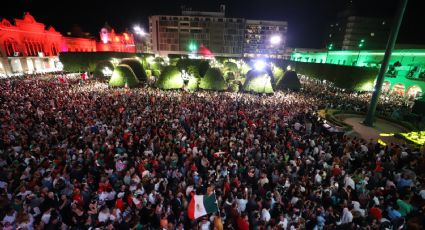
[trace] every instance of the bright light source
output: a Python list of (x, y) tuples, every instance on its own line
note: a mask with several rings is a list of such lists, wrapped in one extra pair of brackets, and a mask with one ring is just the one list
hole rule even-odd
[(273, 35), (270, 39), (271, 44), (275, 45), (280, 43), (282, 39), (281, 38), (279, 35)]
[(289, 64), (286, 69), (288, 70), (286, 71), (290, 71), (291, 70), (291, 66)]
[(113, 72), (110, 68), (106, 67), (102, 70), (102, 72), (104, 76), (109, 76), (107, 77), (112, 76)]
[(254, 64), (254, 68), (257, 70), (262, 70), (266, 67), (266, 63), (265, 62), (261, 60), (257, 60)]
[(133, 27), (134, 30), (136, 34), (142, 36), (146, 35), (146, 32), (139, 26), (137, 25)]
[(192, 43), (189, 44), (189, 49), (192, 53), (193, 52), (197, 50), (197, 45), (196, 44), (192, 42)]

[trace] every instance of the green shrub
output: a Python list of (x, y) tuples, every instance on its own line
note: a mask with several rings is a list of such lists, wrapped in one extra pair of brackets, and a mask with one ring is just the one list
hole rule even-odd
[(272, 71), (272, 72), (274, 79), (275, 84), (279, 84), (278, 83), (282, 78), (284, 76), (284, 72), (282, 68), (275, 66), (273, 66)]
[(110, 79), (111, 76), (104, 76), (103, 72), (105, 68), (109, 68), (112, 72), (114, 69), (114, 68), (113, 64), (109, 61), (108, 60), (104, 60), (97, 63), (95, 70), (93, 74), (95, 78), (102, 79)]
[(199, 82), (200, 82), (199, 78), (191, 77), (188, 82), (187, 88), (191, 91), (196, 91), (199, 87)]
[(181, 74), (177, 67), (172, 66), (168, 66), (166, 67), (165, 67), (157, 81), (157, 87), (163, 89), (179, 89), (183, 87), (184, 86), (184, 82), (181, 76)]
[(226, 90), (227, 86), (225, 81), (220, 70), (217, 68), (209, 68), (204, 77), (202, 78), (200, 83), (199, 88), (203, 89), (212, 90), (217, 90), (219, 91)]
[(131, 88), (136, 87), (139, 83), (138, 79), (137, 78), (132, 70), (130, 66), (122, 64), (115, 67), (113, 74), (109, 82), (109, 85), (113, 87), (125, 87), (126, 83), (128, 85), (127, 86)]
[(144, 82), (147, 80), (147, 76), (143, 67), (139, 60), (135, 59), (126, 58), (121, 60), (120, 64), (124, 64), (130, 66), (131, 70), (132, 69), (139, 81)]
[(136, 56), (143, 57), (145, 56), (143, 54), (139, 54), (119, 52), (65, 52), (59, 54), (59, 58), (64, 66), (64, 71), (73, 72), (85, 72), (87, 71), (94, 72), (98, 63), (102, 61), (109, 60), (113, 58), (119, 59), (126, 58), (132, 58)]
[(152, 72), (153, 71), (149, 70), (144, 71), (146, 72), (146, 75), (148, 78), (152, 76)]
[(158, 70), (152, 70), (152, 75), (158, 78), (160, 77), (161, 72)]
[(263, 71), (251, 70), (247, 73), (245, 82), (243, 86), (243, 91), (247, 92), (264, 93), (273, 93), (273, 90), (271, 82), (271, 78), (266, 71)]
[(231, 92), (239, 92), (239, 85), (237, 84), (230, 84), (229, 89)]
[(232, 62), (228, 61), (230, 62), (226, 62), (224, 65), (224, 71), (226, 72), (230, 71), (231, 72), (238, 72), (238, 67), (236, 63)]
[(286, 90), (288, 89), (297, 91), (300, 90), (301, 86), (301, 84), (299, 80), (296, 72), (292, 71), (287, 71), (284, 75), (282, 79), (277, 83), (276, 88), (277, 89), (282, 90)]
[(208, 69), (210, 68), (209, 61), (196, 59), (190, 59), (184, 58), (186, 59), (181, 59), (177, 61), (176, 65), (180, 71), (184, 71), (182, 70), (188, 71), (190, 67), (195, 68), (196, 68), (200, 76), (203, 77)]

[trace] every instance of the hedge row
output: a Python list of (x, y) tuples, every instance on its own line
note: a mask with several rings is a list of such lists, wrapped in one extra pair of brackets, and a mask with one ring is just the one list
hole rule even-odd
[(66, 52), (64, 53), (60, 53), (59, 58), (64, 66), (64, 71), (73, 72), (85, 72), (87, 71), (94, 72), (98, 63), (102, 61), (109, 60), (113, 58), (121, 59), (124, 58), (134, 58), (135, 56), (140, 57), (146, 57), (151, 55), (137, 54), (133, 53), (113, 52)]
[(302, 74), (311, 77), (332, 82), (337, 86), (342, 88), (355, 90), (359, 90), (364, 84), (373, 82), (378, 74), (378, 70), (374, 68), (370, 68), (350, 66), (335, 65), (329, 64), (315, 63), (295, 62), (291, 62), (290, 65), (295, 68), (295, 70), (298, 74)]

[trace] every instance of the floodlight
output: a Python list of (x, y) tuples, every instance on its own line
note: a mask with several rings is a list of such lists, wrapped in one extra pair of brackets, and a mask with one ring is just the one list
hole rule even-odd
[(266, 67), (266, 63), (265, 62), (261, 60), (257, 60), (254, 64), (254, 68), (257, 70), (262, 70)]
[(281, 38), (279, 35), (273, 35), (270, 39), (271, 44), (276, 45), (280, 43), (282, 39)]

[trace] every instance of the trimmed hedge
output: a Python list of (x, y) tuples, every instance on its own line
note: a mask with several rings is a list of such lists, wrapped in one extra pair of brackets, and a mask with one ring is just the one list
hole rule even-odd
[(225, 81), (219, 68), (209, 68), (204, 77), (200, 80), (199, 88), (209, 90), (213, 90), (222, 91), (227, 89), (227, 86)]
[(112, 76), (109, 82), (109, 85), (113, 87), (125, 87), (126, 83), (129, 88), (131, 88), (136, 87), (139, 83), (138, 79), (137, 78), (132, 70), (130, 66), (123, 64), (116, 66), (115, 68)]
[(109, 60), (113, 58), (121, 59), (124, 58), (132, 58), (136, 56), (140, 57), (144, 57), (144, 54), (127, 53), (119, 52), (65, 52), (59, 54), (59, 58), (64, 66), (64, 71), (71, 72), (85, 72), (87, 71), (94, 72), (98, 63), (102, 61)]
[(378, 69), (361, 67), (336, 65), (319, 63), (291, 62), (291, 66), (293, 66), (298, 74), (302, 74), (322, 80), (326, 80), (334, 83), (338, 87), (352, 90), (356, 90), (360, 91), (363, 85), (369, 83), (373, 83), (378, 73)]
[(114, 69), (114, 67), (112, 63), (108, 60), (104, 60), (97, 63), (95, 70), (93, 74), (95, 78), (104, 79), (108, 79), (112, 76), (104, 76), (103, 71), (105, 68), (109, 68), (112, 72)]
[(267, 72), (265, 71), (264, 71), (251, 70), (247, 73), (245, 82), (242, 88), (245, 92), (266, 93), (274, 93), (271, 82), (271, 78)]
[(181, 74), (177, 67), (172, 66), (169, 66), (165, 67), (158, 79), (157, 83), (157, 87), (163, 89), (178, 89), (183, 88), (184, 84), (183, 77), (182, 79)]
[(198, 90), (199, 86), (199, 84), (200, 80), (198, 78), (192, 77), (191, 77), (188, 82), (187, 86), (188, 90), (193, 91), (194, 91)]
[(233, 62), (228, 61), (230, 62), (225, 62), (224, 65), (224, 69), (226, 73), (228, 71), (233, 72), (238, 72), (239, 69), (238, 68), (237, 64)]
[(190, 59), (184, 58), (186, 59), (181, 59), (177, 61), (176, 65), (179, 69), (181, 71), (183, 70), (188, 71), (191, 66), (192, 66), (196, 67), (198, 71), (200, 76), (203, 77), (206, 73), (209, 68), (210, 68), (209, 61), (197, 59)]
[(124, 64), (130, 66), (136, 76), (139, 81), (143, 81), (143, 82), (147, 80), (147, 75), (144, 68), (143, 67), (142, 63), (139, 60), (131, 58), (126, 58), (121, 60), (120, 64)]
[(287, 71), (284, 75), (282, 79), (277, 83), (276, 88), (276, 89), (283, 90), (287, 90), (287, 89), (299, 91), (301, 87), (301, 84), (299, 80), (296, 72), (292, 71)]

